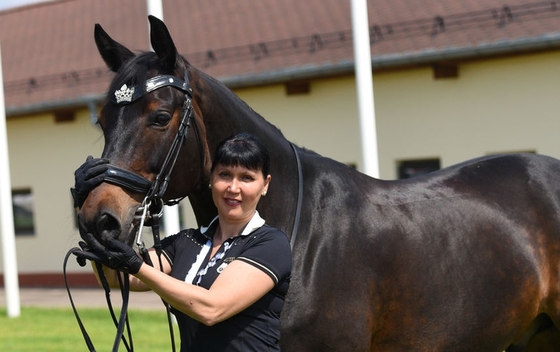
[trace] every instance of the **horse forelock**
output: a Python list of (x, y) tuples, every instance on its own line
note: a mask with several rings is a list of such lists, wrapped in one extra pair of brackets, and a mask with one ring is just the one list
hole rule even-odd
[(160, 71), (161, 69), (158, 65), (157, 56), (152, 52), (142, 52), (123, 64), (111, 82), (107, 96), (108, 101), (112, 99), (112, 95), (115, 91), (120, 89), (123, 84), (125, 84), (129, 86), (140, 85), (144, 84), (148, 77), (148, 72), (155, 69)]

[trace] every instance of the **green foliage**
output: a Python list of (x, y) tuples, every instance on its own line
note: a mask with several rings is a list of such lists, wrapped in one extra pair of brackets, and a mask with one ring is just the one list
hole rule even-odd
[[(22, 352), (27, 351), (57, 352), (72, 351), (88, 351), (77, 322), (71, 309), (41, 308), (29, 308), (23, 307), (19, 318), (7, 318), (6, 308), (0, 308), (0, 351)], [(166, 314), (163, 308), (161, 311), (145, 311), (135, 310), (129, 311), (129, 318), (135, 351), (171, 351), (171, 345)], [(116, 333), (116, 329), (107, 309), (78, 309), (80, 317), (97, 351), (111, 351)], [(179, 338), (178, 331), (175, 324), (175, 333), (176, 345), (179, 346)], [(121, 343), (120, 351), (125, 351), (125, 346)]]

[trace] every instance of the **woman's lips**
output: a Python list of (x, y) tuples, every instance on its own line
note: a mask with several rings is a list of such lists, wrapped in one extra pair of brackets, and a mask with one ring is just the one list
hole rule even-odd
[(241, 202), (241, 201), (234, 199), (229, 198), (225, 198), (226, 205), (227, 204), (231, 206), (236, 206), (242, 203)]

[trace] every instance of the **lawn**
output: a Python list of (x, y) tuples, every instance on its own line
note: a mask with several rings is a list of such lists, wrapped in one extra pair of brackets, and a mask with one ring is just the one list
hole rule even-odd
[[(0, 308), (0, 351), (9, 351), (13, 352), (26, 351), (43, 352), (84, 351), (88, 350), (74, 315), (71, 309), (39, 308), (22, 308), (20, 317), (14, 318), (7, 318), (6, 308)], [(165, 311), (149, 311), (131, 310), (128, 315), (131, 326), (134, 350), (138, 352), (147, 351), (171, 351), (171, 345), (166, 315)], [(111, 351), (116, 332), (114, 325), (107, 309), (79, 309), (80, 317), (97, 351)], [(179, 346), (178, 330), (175, 325), (175, 334), (176, 346)], [(122, 343), (119, 351), (126, 351)]]

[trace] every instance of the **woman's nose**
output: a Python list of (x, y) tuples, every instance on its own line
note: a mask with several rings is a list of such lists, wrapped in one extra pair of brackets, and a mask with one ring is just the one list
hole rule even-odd
[(237, 193), (239, 190), (239, 185), (238, 181), (234, 178), (230, 183), (228, 188), (230, 192)]

